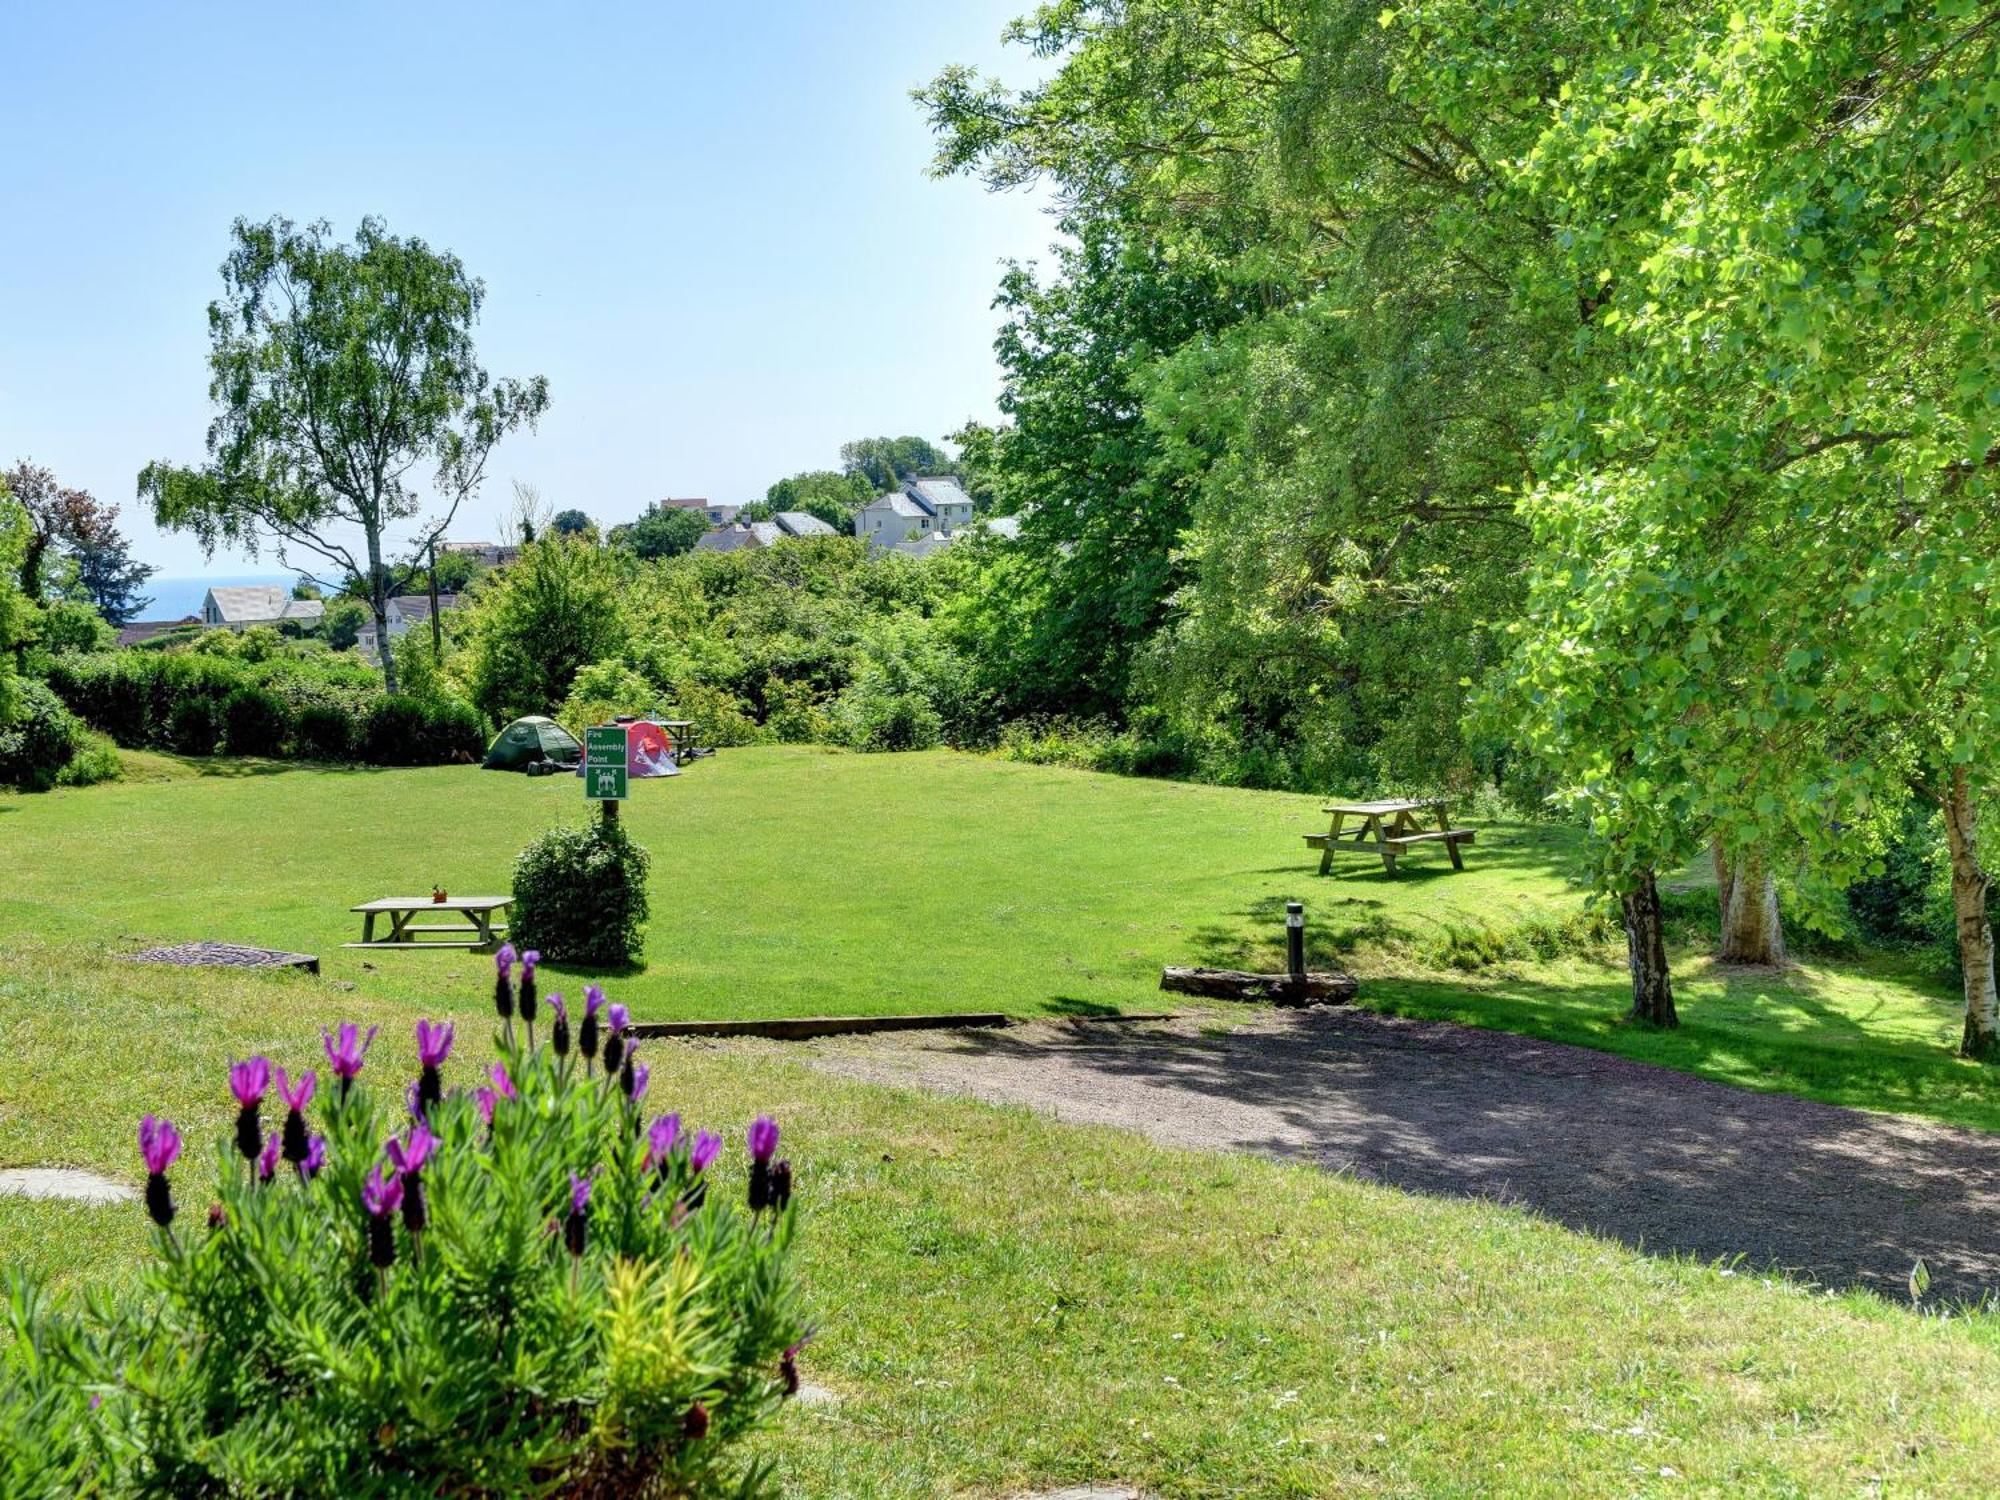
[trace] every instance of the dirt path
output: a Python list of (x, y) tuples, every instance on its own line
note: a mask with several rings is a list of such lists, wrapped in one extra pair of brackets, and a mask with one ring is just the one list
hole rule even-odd
[(1912, 1262), (1922, 1255), (1933, 1273), (1933, 1297), (1971, 1298), (2000, 1288), (2000, 1137), (1778, 1095), (1752, 1093), (1586, 1049), (1454, 1025), (1329, 1009), (1262, 1013), (1231, 1034), (1203, 1036), (1190, 1022), (1146, 1026), (1051, 1022), (987, 1032), (912, 1033), (809, 1044), (814, 1065), (849, 1076), (1034, 1106), (1068, 1122), (1129, 1127), (1167, 1144), (1299, 1158), (1413, 1191), (1514, 1202), (1568, 1225), (1648, 1248), (1745, 1259), (1833, 1286), (1860, 1284), (1903, 1299)]

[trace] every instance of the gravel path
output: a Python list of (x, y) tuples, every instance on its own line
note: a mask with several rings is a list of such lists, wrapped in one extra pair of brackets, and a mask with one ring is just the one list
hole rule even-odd
[(1921, 1255), (1933, 1274), (1932, 1297), (1971, 1298), (2000, 1286), (2000, 1136), (1734, 1088), (1595, 1051), (1492, 1031), (1342, 1009), (1261, 1012), (1229, 1035), (1202, 1035), (1190, 1021), (1145, 1026), (1055, 1022), (982, 1032), (910, 1033), (809, 1043), (814, 1064), (843, 1075), (1033, 1106), (1068, 1122), (1129, 1127), (1167, 1144), (1298, 1158), (1412, 1191), (1505, 1201), (1648, 1250), (1690, 1252), (1706, 1259), (1742, 1255), (1753, 1268), (1778, 1268), (1829, 1286), (1861, 1285), (1903, 1299), (1912, 1262)]

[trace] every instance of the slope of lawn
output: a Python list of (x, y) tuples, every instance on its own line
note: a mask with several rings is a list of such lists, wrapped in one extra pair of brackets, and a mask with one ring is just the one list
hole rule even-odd
[[(1514, 907), (1574, 906), (1564, 875), (1570, 843), (1563, 831), (1525, 826), (1482, 829), (1476, 879), (1401, 883), (1336, 907), (1330, 882), (1318, 882), (1300, 834), (1324, 823), (1315, 798), (1116, 778), (947, 753), (861, 757), (785, 747), (727, 750), (671, 780), (638, 783), (623, 810), (628, 830), (652, 855), (652, 907), (644, 969), (623, 987), (641, 1018), (991, 1010), (1026, 1013), (1157, 1007), (1161, 964), (1210, 957), (1262, 928), (1280, 938), (1283, 900), (1303, 895), (1345, 928), (1357, 916), (1375, 936), (1433, 931), (1441, 920)], [(218, 760), (192, 775), (0, 800), (0, 841), (9, 873), (0, 931), (123, 949), (144, 943), (205, 938), (318, 953), (329, 978), (363, 981), (372, 992), (414, 1000), (486, 965), (461, 953), (389, 954), (341, 949), (361, 932), (349, 906), (380, 895), (506, 893), (516, 852), (551, 824), (591, 816), (578, 782), (453, 767), (401, 771), (310, 769)]]
[[(1299, 1167), (1162, 1150), (1119, 1132), (1080, 1130), (1009, 1110), (840, 1082), (790, 1063), (699, 1044), (649, 1043), (654, 1100), (725, 1132), (738, 1171), (742, 1126), (760, 1109), (780, 1117), (806, 1209), (802, 1262), (820, 1332), (805, 1354), (805, 1378), (839, 1394), (837, 1404), (791, 1409), (760, 1443), (793, 1495), (905, 1499), (1120, 1481), (1166, 1498), (1367, 1493), (1769, 1494), (1990, 1492), (1995, 1474), (1990, 1415), (2000, 1398), (2000, 1327), (1988, 1317), (1925, 1317), (1862, 1295), (1828, 1297), (1726, 1270), (1649, 1257), (1499, 1206), (1417, 1198)], [(11, 943), (0, 961), (0, 1162), (68, 1162), (138, 1181), (133, 1119), (165, 1109), (193, 1136), (180, 1190), (190, 1219), (201, 1212), (200, 1163), (229, 1119), (224, 1060), (262, 1049), (292, 1068), (315, 1059), (321, 1016), (386, 1023), (364, 1076), (392, 1089), (414, 1069), (407, 1006), (301, 978), (135, 970), (57, 946)], [(0, 1199), (0, 1264), (26, 1264), (69, 1288), (130, 1278), (148, 1242), (139, 1206), (81, 1207)], [(462, 1033), (446, 1085), (465, 1085), (479, 1061), (484, 985), (468, 980), (445, 993)]]
[[(654, 860), (645, 967), (616, 981), (641, 1019), (980, 1010), (1059, 1014), (1161, 1008), (1157, 971), (1168, 961), (1282, 966), (1282, 902), (1304, 899), (1313, 960), (1358, 971), (1364, 1004), (1576, 1042), (1750, 1086), (2000, 1129), (2000, 1071), (1952, 1057), (1959, 1003), (1950, 989), (1890, 958), (1808, 964), (1781, 974), (1718, 967), (1694, 950), (1677, 957), (1681, 1030), (1664, 1035), (1620, 1023), (1628, 998), (1615, 933), (1585, 915), (1574, 837), (1562, 827), (1484, 822), (1463, 874), (1430, 851), (1389, 879), (1367, 848), (1343, 847), (1335, 878), (1320, 879), (1299, 834), (1324, 827), (1318, 798), (1113, 777), (946, 753), (862, 756), (775, 747), (725, 751), (674, 780), (639, 784), (624, 816)], [(30, 939), (76, 957), (203, 937), (318, 952), (327, 976), (404, 1015), (486, 972), (484, 958), (457, 952), (380, 954), (340, 948), (360, 931), (347, 906), (377, 894), (505, 892), (515, 851), (546, 826), (588, 815), (576, 781), (449, 768), (373, 772), (133, 755), (134, 778), (110, 786), (0, 799), (0, 944)], [(555, 986), (575, 987), (583, 976), (558, 969)]]

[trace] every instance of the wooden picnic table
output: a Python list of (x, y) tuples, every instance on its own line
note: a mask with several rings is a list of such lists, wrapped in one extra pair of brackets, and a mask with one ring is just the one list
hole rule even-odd
[[(494, 920), (496, 914), (504, 914), (512, 899), (506, 896), (447, 897), (442, 903), (429, 896), (379, 898), (349, 908), (363, 915), (362, 940), (342, 945), (348, 948), (379, 949), (420, 947), (477, 949), (495, 947), (507, 926)], [(465, 919), (452, 923), (420, 923), (415, 919), (427, 913), (449, 913)], [(376, 940), (376, 917), (387, 915), (391, 926), (387, 938)], [(417, 934), (445, 934), (443, 938), (421, 938)]]
[(697, 758), (705, 752), (699, 747), (696, 721), (660, 719), (654, 721), (670, 735), (677, 763)]
[[(1423, 843), (1443, 843), (1455, 871), (1464, 868), (1459, 846), (1475, 840), (1475, 830), (1451, 828), (1443, 799), (1389, 800), (1331, 803), (1321, 809), (1332, 816), (1328, 833), (1304, 835), (1307, 844), (1322, 851), (1318, 874), (1329, 874), (1334, 851), (1348, 818), (1359, 820), (1351, 841), (1360, 844), (1372, 838), (1388, 874), (1395, 875), (1397, 855)], [(1424, 829), (1416, 819), (1424, 812), (1434, 816), (1436, 829)]]

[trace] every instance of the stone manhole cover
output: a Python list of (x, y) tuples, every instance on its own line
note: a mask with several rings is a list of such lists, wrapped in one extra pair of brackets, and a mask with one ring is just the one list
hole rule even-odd
[(184, 966), (219, 966), (245, 968), (297, 968), (313, 974), (319, 974), (319, 961), (316, 956), (213, 941), (202, 941), (145, 950), (127, 956), (131, 961)]
[(94, 1203), (111, 1203), (132, 1201), (138, 1196), (130, 1186), (80, 1169), (43, 1167), (0, 1169), (0, 1193), (36, 1199), (57, 1199)]

